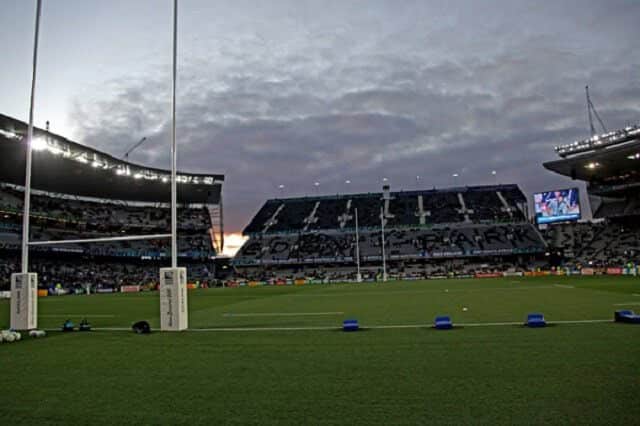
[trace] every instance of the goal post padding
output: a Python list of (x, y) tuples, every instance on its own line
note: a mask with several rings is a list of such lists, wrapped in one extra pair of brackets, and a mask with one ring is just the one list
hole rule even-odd
[(160, 268), (160, 327), (162, 331), (180, 331), (188, 328), (187, 278), (186, 267), (179, 267), (175, 268)]
[(16, 330), (29, 330), (36, 329), (38, 324), (37, 307), (37, 298), (38, 282), (36, 273), (15, 273), (11, 275), (10, 328)]

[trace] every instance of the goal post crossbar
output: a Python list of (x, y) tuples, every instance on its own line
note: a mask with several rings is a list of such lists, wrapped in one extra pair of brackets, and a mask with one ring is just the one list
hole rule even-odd
[(152, 234), (148, 235), (140, 235), (111, 237), (91, 238), (85, 239), (63, 240), (37, 241), (30, 241), (28, 246), (41, 246), (50, 245), (71, 244), (94, 243), (104, 242), (123, 241), (145, 240), (152, 239), (158, 239), (171, 238), (172, 234)]

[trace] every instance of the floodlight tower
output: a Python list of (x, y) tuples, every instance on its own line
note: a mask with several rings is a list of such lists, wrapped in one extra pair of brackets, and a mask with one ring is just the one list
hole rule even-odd
[(41, 9), (41, 0), (37, 0), (33, 52), (29, 118), (26, 145), (26, 162), (24, 195), (21, 255), (21, 272), (12, 274), (11, 278), (10, 327), (17, 330), (37, 329), (37, 273), (29, 273), (29, 231), (31, 180), (34, 109), (34, 103), (36, 82), (37, 58)]
[(589, 86), (585, 86), (588, 113), (588, 117), (591, 135), (592, 137), (596, 135), (596, 130), (593, 121), (592, 115), (596, 115), (595, 116), (603, 130), (606, 134), (607, 130), (594, 105), (591, 100), (589, 92)]

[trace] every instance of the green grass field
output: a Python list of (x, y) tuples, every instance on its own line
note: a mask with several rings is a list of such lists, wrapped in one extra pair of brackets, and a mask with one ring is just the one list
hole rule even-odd
[[(514, 424), (640, 424), (640, 326), (602, 322), (564, 322), (612, 319), (614, 309), (640, 309), (640, 279), (631, 277), (548, 277), (406, 282), (199, 290), (189, 292), (190, 322), (191, 331), (140, 336), (126, 330), (135, 320), (146, 319), (156, 328), (160, 322), (158, 293), (50, 297), (39, 300), (40, 327), (57, 328), (67, 317), (77, 322), (86, 316), (94, 327), (124, 329), (86, 333), (50, 332), (47, 337), (0, 345), (0, 418), (3, 424), (269, 424)], [(520, 326), (528, 312), (542, 311), (552, 325), (544, 329), (528, 329)], [(436, 314), (450, 314), (459, 327), (451, 331), (438, 331), (428, 328)], [(338, 331), (343, 319), (355, 316), (366, 330), (354, 334)], [(8, 327), (8, 301), (0, 301), (0, 327)]]

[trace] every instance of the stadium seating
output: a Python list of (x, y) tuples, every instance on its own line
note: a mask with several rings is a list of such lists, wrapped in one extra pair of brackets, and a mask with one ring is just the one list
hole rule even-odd
[[(357, 210), (359, 229), (359, 252), (361, 262), (379, 262), (382, 257), (381, 219), (385, 224), (385, 256), (395, 277), (422, 277), (427, 273), (446, 274), (450, 272), (449, 266), (433, 266), (422, 264), (419, 271), (411, 271), (411, 262), (428, 261), (437, 264), (440, 259), (452, 259), (496, 256), (501, 257), (541, 253), (545, 251), (545, 243), (537, 230), (525, 221), (524, 210), (527, 200), (517, 185), (496, 185), (443, 189), (341, 195), (267, 200), (243, 232), (250, 237), (236, 255), (233, 262), (241, 275), (264, 278), (294, 274), (302, 272), (327, 279), (348, 278), (354, 271), (339, 271), (340, 265), (353, 264), (356, 258), (355, 219)], [(379, 275), (379, 270), (365, 268), (362, 273), (366, 280)], [(310, 270), (313, 265), (331, 265), (326, 271)], [(294, 270), (288, 270), (289, 265), (297, 265)]]
[(566, 266), (591, 266), (596, 267), (621, 266), (630, 262), (634, 264), (640, 263), (640, 225), (633, 219), (627, 220), (612, 220), (596, 223), (575, 223), (554, 225), (545, 232), (545, 237), (549, 243), (550, 249), (562, 251), (565, 258)]
[[(159, 268), (167, 263), (160, 260), (116, 257), (85, 257), (72, 253), (35, 253), (31, 255), (31, 271), (38, 273), (39, 287), (46, 288), (51, 288), (59, 285), (70, 290), (78, 289), (83, 290), (88, 286), (94, 291), (118, 288), (123, 285), (137, 285), (154, 289), (158, 282)], [(189, 277), (190, 281), (208, 285), (214, 280), (212, 268), (200, 259), (184, 259), (182, 263), (189, 268)], [(19, 270), (19, 259), (18, 254), (4, 251), (0, 265), (0, 288), (8, 289), (10, 274)]]
[[(385, 218), (389, 227), (412, 227), (426, 225), (467, 222), (474, 223), (516, 222), (525, 220), (523, 206), (527, 203), (524, 195), (516, 185), (498, 185), (436, 190), (391, 192)], [(320, 197), (311, 197), (267, 200), (243, 232), (248, 235), (259, 233), (304, 232), (313, 230), (348, 229), (355, 227), (355, 210), (358, 210), (359, 225), (363, 229), (379, 227), (383, 193), (370, 193)]]
[[(122, 285), (156, 285), (158, 278), (158, 269), (170, 255), (170, 239), (161, 239), (85, 244), (65, 244), (53, 246), (31, 246), (31, 270), (38, 273), (40, 286), (46, 288), (60, 284), (67, 289), (82, 288), (88, 285), (95, 289), (103, 287), (118, 287)], [(168, 233), (170, 226), (170, 212), (168, 208), (151, 205), (125, 205), (112, 202), (57, 197), (34, 192), (32, 196), (31, 241), (97, 238), (130, 235)], [(178, 246), (180, 261), (190, 266), (190, 279), (207, 282), (213, 278), (206, 263), (215, 255), (210, 235), (211, 222), (208, 210), (204, 208), (178, 208)], [(23, 193), (8, 185), (0, 185), (0, 251), (2, 255), (0, 263), (0, 288), (8, 288), (10, 274), (19, 270), (18, 254), (21, 247), (21, 232)]]
[[(166, 208), (143, 206), (128, 206), (112, 203), (93, 201), (82, 201), (35, 194), (32, 198), (32, 230), (31, 237), (32, 241), (93, 238), (168, 232), (170, 225), (170, 211)], [(178, 212), (178, 246), (181, 257), (196, 258), (207, 258), (215, 255), (208, 231), (211, 227), (210, 216), (205, 208), (181, 208)], [(56, 246), (55, 252), (65, 251), (95, 256), (146, 257), (156, 258), (169, 256), (169, 239), (79, 245), (68, 245)], [(0, 249), (19, 249), (22, 217), (22, 193), (8, 186), (2, 186), (0, 190)], [(51, 246), (38, 246), (34, 251), (52, 251)]]
[[(525, 223), (516, 224), (476, 225), (471, 224), (426, 228), (401, 228), (385, 231), (386, 257), (391, 260), (449, 258), (468, 256), (485, 256), (524, 253), (534, 253), (544, 251), (544, 243), (533, 226)], [(234, 258), (235, 265), (314, 263), (333, 262), (353, 262), (355, 258), (355, 231), (330, 230), (323, 232), (260, 234), (252, 235)], [(361, 260), (372, 261), (381, 259), (381, 231), (367, 230), (360, 232), (359, 245)]]

